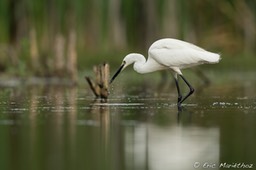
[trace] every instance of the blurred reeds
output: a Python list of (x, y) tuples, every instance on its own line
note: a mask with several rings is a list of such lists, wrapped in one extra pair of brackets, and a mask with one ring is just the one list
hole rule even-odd
[(0, 71), (3, 73), (12, 73), (19, 76), (22, 74), (27, 75), (68, 77), (76, 81), (77, 71), (89, 68), (93, 65), (107, 61), (113, 64), (119, 64), (124, 54), (131, 51), (141, 52), (146, 55), (148, 46), (157, 39), (165, 37), (171, 37), (185, 40), (196, 44), (213, 51), (220, 52), (225, 59), (225, 63), (232, 65), (233, 59), (244, 61), (248, 61), (248, 65), (255, 60), (256, 43), (256, 2), (251, 0), (224, 0), (220, 1), (206, 0), (195, 0), (191, 1), (179, 0), (78, 0), (71, 1), (67, 0), (39, 1), (32, 0), (0, 0)]

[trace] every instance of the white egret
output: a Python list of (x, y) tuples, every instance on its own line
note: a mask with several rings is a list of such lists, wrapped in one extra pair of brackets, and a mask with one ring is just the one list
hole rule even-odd
[[(120, 67), (109, 82), (112, 83), (119, 73), (123, 70), (129, 65), (134, 63), (133, 69), (137, 72), (143, 74), (152, 72), (160, 70), (169, 69), (173, 71), (178, 94), (178, 102), (177, 104), (179, 108), (183, 102), (194, 92), (194, 89), (182, 74), (181, 69), (192, 67), (198, 65), (207, 63), (211, 64), (218, 63), (220, 59), (220, 55), (218, 54), (207, 51), (193, 44), (184, 41), (168, 38), (164, 38), (166, 39), (161, 39), (153, 43), (150, 47), (148, 51), (148, 59), (146, 60), (144, 56), (137, 53), (133, 53), (126, 55)], [(190, 89), (189, 93), (184, 97), (182, 95), (179, 86), (178, 81), (178, 77), (181, 77), (182, 79)]]

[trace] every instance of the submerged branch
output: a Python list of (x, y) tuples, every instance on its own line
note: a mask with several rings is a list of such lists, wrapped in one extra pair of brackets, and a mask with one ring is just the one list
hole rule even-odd
[(106, 63), (96, 66), (94, 66), (93, 69), (95, 76), (95, 81), (93, 81), (90, 77), (86, 76), (85, 78), (87, 81), (96, 98), (107, 99), (108, 97), (108, 91), (109, 73), (109, 65)]

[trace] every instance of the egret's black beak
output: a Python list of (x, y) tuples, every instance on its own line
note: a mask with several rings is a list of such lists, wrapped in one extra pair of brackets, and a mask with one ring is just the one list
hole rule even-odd
[(119, 69), (117, 71), (111, 79), (109, 83), (110, 85), (122, 70), (125, 65), (125, 62), (123, 62)]

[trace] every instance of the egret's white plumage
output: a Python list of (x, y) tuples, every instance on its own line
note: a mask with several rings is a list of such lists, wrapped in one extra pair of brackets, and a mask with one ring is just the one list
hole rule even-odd
[[(151, 58), (158, 63), (170, 68), (175, 68), (175, 70), (195, 66), (200, 64), (209, 63), (215, 63), (219, 62), (220, 58), (219, 54), (209, 52), (197, 46), (190, 43), (186, 42), (180, 40), (167, 38), (168, 39), (162, 39), (155, 42), (151, 45), (148, 52), (149, 56), (149, 58)], [(178, 74), (182, 73), (179, 70)]]
[[(143, 55), (137, 53), (133, 53), (129, 54), (123, 59), (123, 63), (119, 69), (113, 77), (110, 82), (114, 80), (117, 75), (129, 65), (134, 63), (134, 70), (142, 74), (156, 71), (166, 69), (171, 69), (176, 73), (175, 76), (176, 83), (179, 95), (178, 104), (181, 104), (188, 96), (192, 94), (194, 90), (191, 86), (182, 75), (181, 69), (191, 67), (202, 64), (207, 63), (211, 64), (218, 63), (220, 59), (220, 55), (218, 54), (207, 51), (193, 44), (184, 41), (168, 38), (164, 38), (166, 39), (161, 39), (153, 43), (150, 47), (148, 51), (148, 57), (147, 61)], [(179, 88), (177, 79), (177, 75), (181, 76), (181, 77), (190, 88), (190, 93), (182, 99)]]

